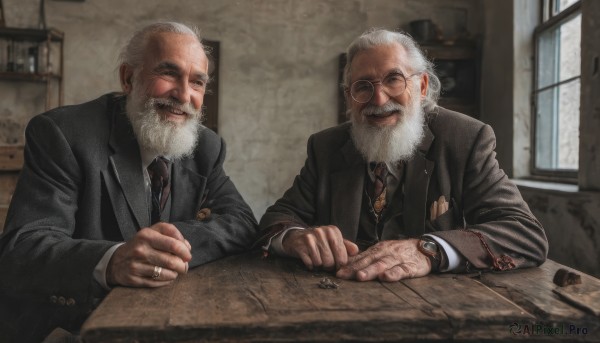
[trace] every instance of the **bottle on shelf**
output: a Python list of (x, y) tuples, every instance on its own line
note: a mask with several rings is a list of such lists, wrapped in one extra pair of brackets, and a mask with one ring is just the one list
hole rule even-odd
[(38, 47), (36, 46), (32, 46), (28, 48), (28, 72), (33, 74), (37, 74), (38, 72)]
[(14, 72), (15, 70), (15, 55), (14, 53), (15, 49), (15, 45), (13, 40), (10, 40), (7, 45), (7, 57), (6, 68), (7, 72)]

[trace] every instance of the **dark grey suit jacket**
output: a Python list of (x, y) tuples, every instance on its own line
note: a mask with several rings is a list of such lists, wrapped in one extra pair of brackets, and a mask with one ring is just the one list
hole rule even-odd
[[(491, 127), (467, 116), (438, 107), (434, 112), (428, 114), (424, 137), (415, 156), (407, 163), (404, 187), (404, 207), (400, 225), (385, 225), (381, 239), (397, 239), (420, 236), (425, 233), (432, 233), (444, 239), (466, 258), (459, 270), (469, 267), (484, 269), (509, 269), (540, 264), (545, 260), (548, 248), (547, 241), (543, 228), (530, 211), (516, 187), (499, 167), (494, 152), (496, 141)], [(350, 135), (350, 122), (313, 134), (308, 141), (308, 158), (292, 187), (272, 206), (268, 208), (260, 223), (262, 229), (260, 243), (287, 225), (310, 226), (337, 225), (345, 238), (353, 241), (357, 238), (366, 170), (366, 163), (355, 147)], [(431, 204), (441, 195), (451, 202), (449, 211), (432, 222), (428, 220)]]
[[(22, 307), (27, 303), (40, 310), (45, 309), (66, 320), (69, 328), (71, 322), (84, 318), (105, 294), (93, 277), (94, 268), (106, 251), (117, 242), (131, 239), (139, 229), (151, 225), (138, 144), (124, 110), (125, 99), (114, 94), (108, 94), (95, 100), (81, 105), (58, 108), (33, 118), (26, 129), (25, 163), (14, 194), (8, 214), (4, 233), (0, 240), (0, 296)], [(172, 169), (171, 204), (170, 219), (192, 246), (192, 267), (244, 250), (256, 239), (256, 221), (250, 209), (223, 170), (225, 146), (221, 138), (207, 128), (200, 135), (193, 157), (174, 162)], [(196, 220), (196, 212), (202, 208), (209, 208), (212, 213), (209, 218), (202, 221)]]

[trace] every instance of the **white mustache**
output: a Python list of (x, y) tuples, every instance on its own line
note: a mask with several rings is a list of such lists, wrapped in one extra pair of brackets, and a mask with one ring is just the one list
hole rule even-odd
[(364, 116), (379, 115), (383, 115), (388, 113), (397, 111), (404, 114), (405, 107), (397, 103), (392, 101), (388, 101), (388, 102), (381, 106), (377, 106), (372, 104), (368, 105), (360, 111), (360, 114)]
[(172, 108), (183, 112), (194, 117), (200, 116), (201, 109), (197, 109), (192, 106), (191, 103), (187, 103), (183, 104), (178, 101), (170, 99), (160, 98), (151, 98), (150, 101), (153, 106), (158, 105), (167, 106)]

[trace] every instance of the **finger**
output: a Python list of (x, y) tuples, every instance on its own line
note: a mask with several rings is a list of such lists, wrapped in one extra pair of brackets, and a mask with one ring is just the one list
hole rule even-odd
[(303, 240), (304, 244), (304, 248), (305, 252), (304, 253), (308, 255), (309, 259), (310, 260), (308, 264), (306, 262), (305, 264), (310, 271), (315, 267), (318, 267), (322, 265), (322, 262), (318, 246), (316, 240), (315, 236), (311, 233), (306, 235), (305, 235)]
[(157, 231), (164, 235), (175, 239), (183, 243), (186, 248), (191, 252), (191, 244), (185, 239), (181, 233), (177, 228), (175, 225), (169, 223), (159, 222), (154, 225), (157, 229)]
[(318, 228), (314, 230), (314, 234), (316, 239), (316, 244), (318, 249), (318, 253), (320, 257), (321, 263), (320, 265), (315, 263), (315, 266), (319, 266), (328, 269), (332, 269), (335, 265), (336, 262), (330, 245), (335, 238), (329, 238), (332, 234), (330, 229)]
[(354, 256), (358, 254), (360, 250), (359, 249), (359, 248), (355, 243), (345, 239), (344, 238), (343, 243), (345, 246), (348, 256)]
[(387, 270), (393, 267), (396, 262), (390, 257), (386, 256), (386, 257), (377, 260), (370, 264), (366, 267), (357, 271), (356, 275), (356, 279), (360, 281), (366, 281), (373, 280), (377, 278)]
[(362, 253), (356, 255), (349, 259), (347, 264), (339, 269), (335, 276), (345, 279), (355, 279), (357, 271), (363, 269), (369, 265), (373, 259), (373, 253), (370, 248), (366, 251)]
[(410, 277), (406, 270), (397, 265), (386, 270), (381, 274), (379, 275), (378, 279), (382, 281), (389, 282), (393, 282)]
[(155, 249), (160, 251), (169, 253), (174, 255), (178, 257), (185, 262), (190, 261), (192, 256), (190, 251), (183, 241), (180, 241), (169, 236), (164, 235), (160, 234), (161, 235), (152, 235), (149, 239), (150, 246)]
[(154, 281), (171, 281), (176, 279), (179, 274), (176, 272), (167, 268), (162, 267), (157, 265), (146, 265), (144, 269), (144, 274), (139, 276), (149, 278)]
[[(332, 227), (334, 228), (328, 231), (327, 232), (328, 242), (329, 248), (332, 254), (334, 264), (336, 269), (339, 269), (339, 267), (346, 264), (348, 260), (348, 254), (344, 240), (340, 230), (336, 227)], [(333, 264), (330, 266), (333, 267)]]

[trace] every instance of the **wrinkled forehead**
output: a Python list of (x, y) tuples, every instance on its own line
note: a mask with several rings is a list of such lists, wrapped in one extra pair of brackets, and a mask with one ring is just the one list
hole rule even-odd
[(148, 37), (148, 41), (145, 48), (145, 63), (147, 67), (165, 62), (173, 62), (189, 64), (193, 67), (198, 69), (204, 73), (208, 73), (208, 58), (201, 43), (193, 35), (167, 32), (156, 33)]
[(402, 45), (395, 43), (390, 44), (379, 45), (368, 48), (357, 53), (353, 59), (350, 66), (351, 81), (362, 79), (375, 79), (382, 78), (393, 71), (400, 72), (405, 75), (409, 75), (411, 71), (406, 50)]

